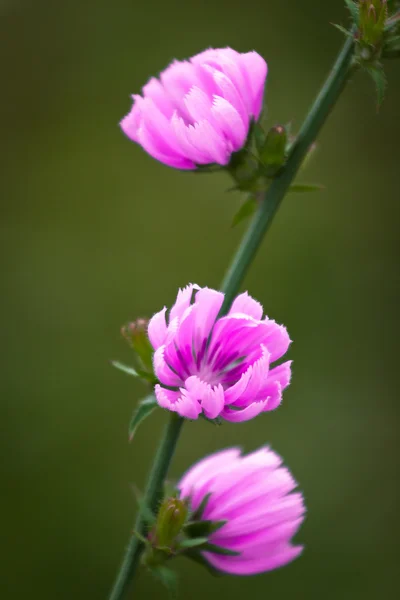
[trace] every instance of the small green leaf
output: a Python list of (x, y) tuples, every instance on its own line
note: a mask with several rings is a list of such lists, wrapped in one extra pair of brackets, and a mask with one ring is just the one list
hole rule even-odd
[(146, 546), (150, 545), (149, 540), (142, 535), (138, 532), (137, 531), (133, 531), (134, 535)]
[(252, 196), (246, 200), (241, 206), (235, 215), (232, 221), (232, 227), (234, 227), (254, 214), (257, 208), (257, 200)]
[(122, 363), (118, 361), (111, 361), (112, 366), (113, 366), (119, 370), (127, 374), (135, 377), (139, 377), (140, 376), (137, 371), (133, 368)]
[(205, 536), (209, 536), (210, 534), (218, 530), (228, 522), (225, 520), (217, 521), (205, 520), (203, 521), (192, 521), (188, 523), (184, 528), (187, 535), (194, 538)]
[(154, 395), (152, 394), (140, 401), (133, 414), (129, 426), (129, 441), (133, 441), (132, 440), (138, 427), (143, 420), (150, 415), (153, 411), (158, 405), (157, 401)]
[(192, 548), (205, 545), (208, 541), (208, 537), (199, 537), (197, 538), (189, 538), (182, 541), (179, 545), (180, 548)]
[(211, 543), (206, 543), (202, 548), (202, 550), (214, 553), (215, 554), (227, 556), (237, 556), (241, 554), (240, 552), (233, 551), (216, 545)]
[(164, 585), (168, 592), (170, 599), (174, 600), (177, 598), (177, 577), (176, 573), (167, 567), (163, 566), (152, 567), (151, 570), (152, 574)]
[(375, 84), (377, 93), (377, 106), (379, 110), (379, 108), (383, 102), (387, 84), (387, 80), (382, 66), (382, 65), (378, 64), (374, 65), (366, 65), (365, 68), (372, 78)]
[(147, 525), (154, 525), (156, 522), (156, 517), (151, 509), (144, 500), (143, 496), (136, 486), (132, 484), (132, 490), (134, 494), (140, 513)]
[(288, 193), (305, 193), (321, 191), (325, 189), (324, 186), (317, 184), (293, 184), (288, 188)]
[(352, 0), (345, 0), (346, 5), (348, 9), (355, 24), (358, 24), (359, 18), (359, 9), (357, 4)]
[(353, 37), (353, 33), (342, 26), (338, 24), (333, 23), (331, 24), (347, 37)]

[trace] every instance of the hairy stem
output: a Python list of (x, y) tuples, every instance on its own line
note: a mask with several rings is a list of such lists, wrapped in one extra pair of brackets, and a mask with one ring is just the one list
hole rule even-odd
[[(353, 40), (348, 38), (327, 79), (304, 122), (285, 166), (279, 176), (274, 179), (267, 192), (263, 195), (258, 209), (236, 253), (223, 281), (221, 288), (225, 293), (225, 298), (221, 313), (226, 313), (236, 295), (279, 206), (295, 177), (305, 157), (310, 146), (316, 138), (322, 126), (339, 97), (346, 82), (350, 76), (353, 53)], [(175, 413), (171, 413), (169, 421), (165, 428), (164, 435), (159, 445), (150, 473), (144, 497), (145, 504), (155, 510), (160, 497), (161, 488), (171, 463), (183, 422)], [(126, 550), (124, 558), (109, 600), (122, 600), (136, 571), (144, 545), (134, 533)], [(145, 524), (140, 511), (134, 528), (141, 536), (145, 535)]]
[[(165, 427), (163, 435), (158, 447), (149, 476), (148, 481), (144, 495), (143, 502), (155, 512), (162, 493), (162, 487), (170, 465), (184, 420), (175, 413), (170, 413), (169, 420)], [(134, 575), (138, 566), (141, 554), (143, 550), (143, 544), (138, 537), (146, 536), (146, 526), (140, 511), (139, 512), (131, 538), (126, 549), (124, 557), (112, 591), (110, 595), (110, 600), (119, 600), (124, 597), (130, 582)]]

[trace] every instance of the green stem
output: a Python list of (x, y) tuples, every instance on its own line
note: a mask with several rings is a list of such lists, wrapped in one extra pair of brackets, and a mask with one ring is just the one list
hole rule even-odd
[(220, 314), (225, 314), (228, 310), (242, 283), (246, 273), (255, 256), (264, 236), (272, 221), (274, 216), (296, 175), (311, 145), (315, 140), (321, 128), (339, 97), (352, 71), (351, 66), (353, 55), (354, 41), (348, 37), (325, 83), (315, 101), (303, 124), (283, 170), (272, 182), (267, 191), (263, 194), (256, 213), (250, 225), (243, 238), (223, 281), (221, 288), (225, 293), (225, 299)]
[[(155, 513), (162, 490), (162, 486), (167, 474), (175, 449), (184, 420), (175, 413), (170, 413), (169, 420), (165, 427), (164, 432), (155, 457), (149, 476), (143, 500), (144, 504), (150, 507)], [(121, 567), (110, 595), (109, 600), (120, 600), (125, 594), (138, 566), (141, 553), (143, 549), (143, 545), (138, 536), (133, 533), (127, 546)], [(142, 537), (146, 535), (145, 523), (139, 510), (134, 529), (134, 532), (136, 532)]]
[[(245, 275), (276, 212), (309, 149), (338, 98), (351, 72), (351, 61), (353, 54), (353, 40), (349, 38), (346, 42), (331, 72), (308, 115), (302, 127), (282, 173), (274, 179), (270, 187), (261, 200), (258, 210), (244, 237), (220, 288), (225, 292), (225, 300), (221, 312), (227, 312), (240, 287)], [(144, 496), (144, 503), (156, 511), (161, 489), (173, 456), (183, 422), (175, 413), (171, 413), (170, 420), (165, 429), (164, 435), (158, 448), (153, 464)], [(122, 565), (109, 600), (122, 600), (136, 571), (143, 548), (143, 543), (133, 534), (125, 553)], [(146, 534), (144, 521), (140, 511), (134, 529), (142, 536)]]

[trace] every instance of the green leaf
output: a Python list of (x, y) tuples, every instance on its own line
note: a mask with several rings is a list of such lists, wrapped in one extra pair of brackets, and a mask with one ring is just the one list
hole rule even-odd
[(151, 573), (164, 585), (168, 592), (169, 597), (173, 600), (177, 599), (177, 577), (176, 573), (167, 567), (161, 565), (156, 567), (151, 568)]
[(235, 215), (232, 221), (232, 227), (234, 227), (251, 216), (256, 212), (257, 206), (257, 202), (253, 195), (243, 203)]
[(345, 0), (346, 5), (348, 9), (355, 24), (358, 24), (359, 18), (359, 9), (357, 4), (352, 0)]
[(353, 33), (342, 26), (338, 24), (333, 23), (331, 24), (347, 37), (352, 37), (353, 35)]
[(132, 441), (138, 427), (143, 420), (149, 416), (158, 405), (155, 395), (151, 394), (139, 402), (132, 416), (129, 426), (129, 441)]
[(158, 382), (158, 381), (154, 374), (139, 368), (134, 368), (130, 366), (124, 364), (118, 361), (111, 361), (112, 366), (125, 373), (129, 375), (134, 377), (143, 379), (149, 382), (154, 385)]
[(151, 509), (144, 500), (143, 496), (136, 486), (132, 484), (132, 490), (134, 494), (140, 513), (147, 525), (154, 525), (156, 522), (156, 517)]
[(112, 366), (113, 366), (119, 370), (129, 375), (136, 377), (140, 377), (139, 373), (133, 368), (122, 363), (118, 361), (111, 361)]
[(377, 97), (377, 108), (379, 109), (384, 99), (387, 84), (387, 80), (382, 65), (378, 64), (374, 65), (366, 65), (365, 68), (372, 78), (376, 87)]
[(192, 548), (205, 545), (208, 541), (208, 537), (198, 537), (196, 538), (189, 538), (184, 540), (179, 544), (179, 548)]
[(196, 538), (204, 536), (208, 536), (222, 527), (228, 522), (225, 520), (217, 521), (205, 520), (203, 521), (197, 521), (189, 522), (184, 528), (187, 535), (191, 537)]
[(216, 545), (211, 543), (206, 543), (202, 548), (202, 550), (214, 553), (215, 554), (227, 556), (237, 556), (241, 554), (240, 552), (233, 551)]
[(288, 193), (305, 193), (321, 191), (325, 189), (324, 186), (317, 184), (293, 184), (289, 186)]

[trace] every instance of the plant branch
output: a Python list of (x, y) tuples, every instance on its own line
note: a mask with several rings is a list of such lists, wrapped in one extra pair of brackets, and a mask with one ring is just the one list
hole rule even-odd
[[(221, 313), (226, 313), (236, 295), (279, 206), (301, 165), (310, 146), (316, 138), (322, 126), (339, 97), (342, 90), (351, 73), (351, 65), (353, 54), (353, 40), (348, 38), (315, 102), (305, 120), (283, 170), (273, 181), (267, 192), (263, 195), (258, 209), (236, 253), (223, 281), (221, 288), (225, 293), (225, 298)], [(155, 511), (160, 497), (161, 489), (174, 453), (183, 422), (184, 421), (172, 412), (155, 457), (144, 496), (144, 503)], [(122, 600), (136, 571), (144, 545), (137, 536), (133, 535), (130, 540), (119, 572), (109, 600)], [(146, 536), (146, 525), (140, 510), (135, 525), (135, 531), (141, 536)]]

